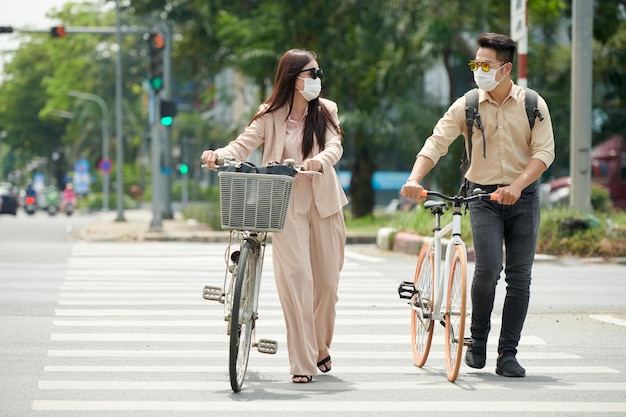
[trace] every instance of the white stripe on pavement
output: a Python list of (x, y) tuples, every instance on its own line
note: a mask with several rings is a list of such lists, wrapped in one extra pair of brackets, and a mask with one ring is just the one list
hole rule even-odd
[[(222, 374), (227, 372), (227, 364), (220, 366), (204, 366), (200, 365), (180, 366), (156, 366), (122, 365), (118, 366), (104, 365), (74, 365), (44, 366), (44, 372), (63, 373), (218, 373)], [(445, 373), (445, 368), (436, 366), (420, 368), (413, 366), (351, 366), (338, 370), (333, 369), (333, 375), (337, 377), (353, 374), (394, 374), (409, 375), (432, 372), (434, 370)], [(535, 375), (574, 374), (618, 374), (622, 372), (612, 368), (597, 366), (569, 366), (547, 367), (536, 366), (538, 367), (527, 367), (527, 372)], [(268, 375), (280, 373), (289, 375), (289, 366), (258, 366), (248, 365), (248, 371)]]
[[(92, 350), (86, 349), (74, 350), (52, 349), (47, 352), (49, 357), (84, 357), (107, 358), (121, 357), (144, 358), (228, 358), (229, 352), (210, 349), (200, 350), (121, 350), (101, 349)], [(333, 359), (412, 359), (411, 351), (407, 344), (407, 349), (400, 351), (354, 351), (350, 347), (345, 351), (335, 348), (332, 353)], [(581, 356), (565, 352), (519, 352), (518, 357), (521, 361), (529, 360), (581, 360)], [(437, 352), (430, 351), (429, 359), (443, 359), (445, 353), (441, 351)], [(279, 348), (278, 352), (268, 357), (287, 357), (286, 349)]]
[(626, 327), (626, 320), (622, 320), (614, 317), (610, 315), (590, 315), (590, 318), (604, 322), (621, 326)]
[[(143, 333), (134, 332), (130, 333), (51, 333), (51, 341), (112, 342), (159, 342), (182, 343), (213, 343), (225, 341), (224, 335), (220, 334), (166, 333)], [(333, 343), (359, 344), (367, 344), (371, 345), (380, 344), (406, 344), (411, 337), (407, 335), (387, 334), (352, 334), (348, 335), (336, 335), (333, 340)], [(528, 346), (533, 345), (546, 345), (545, 341), (538, 337), (532, 336), (523, 336), (520, 342), (520, 345)], [(443, 344), (443, 335), (435, 335), (433, 338), (433, 344)], [(277, 342), (286, 342), (286, 337), (284, 333), (275, 335)]]
[[(152, 380), (138, 381), (103, 380), (95, 381), (73, 380), (41, 380), (38, 385), (39, 389), (52, 390), (148, 390), (209, 391), (216, 391), (223, 390), (226, 382), (218, 381), (156, 381)], [(397, 391), (430, 390), (459, 390), (458, 386), (443, 379), (439, 381), (411, 381), (397, 382), (393, 381), (377, 382), (343, 382), (315, 380), (315, 391), (335, 391), (344, 389), (347, 384), (350, 390), (357, 391), (375, 391), (390, 390)], [(557, 383), (545, 385), (542, 389), (553, 391), (591, 391), (614, 392), (626, 392), (626, 383), (571, 382), (567, 384)], [(278, 388), (288, 389), (294, 385), (290, 382), (269, 381), (257, 382), (245, 382), (245, 388), (251, 390), (258, 388), (270, 392)], [(533, 383), (523, 383), (517, 381), (513, 384), (506, 384), (472, 383), (472, 388), (478, 391), (509, 390), (519, 390), (521, 385)]]
[(341, 412), (409, 412), (413, 410), (428, 412), (459, 410), (471, 410), (475, 412), (500, 412), (505, 409), (509, 412), (547, 412), (553, 413), (564, 412), (578, 413), (585, 412), (626, 412), (626, 402), (547, 402), (515, 401), (307, 401), (299, 400), (253, 401), (72, 401), (34, 400), (33, 409), (37, 411), (172, 411), (204, 411), (208, 412), (225, 411), (244, 411), (267, 412), (289, 411), (298, 412), (305, 410), (334, 413)]

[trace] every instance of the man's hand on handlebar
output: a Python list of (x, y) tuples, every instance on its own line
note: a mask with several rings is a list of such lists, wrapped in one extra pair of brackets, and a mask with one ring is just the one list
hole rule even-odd
[(400, 192), (401, 196), (414, 200), (418, 202), (424, 200), (424, 196), (422, 195), (424, 188), (420, 184), (410, 180), (409, 179), (402, 187)]

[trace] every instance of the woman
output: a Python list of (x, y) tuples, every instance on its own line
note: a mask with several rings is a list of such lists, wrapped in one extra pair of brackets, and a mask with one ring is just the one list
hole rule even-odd
[(322, 176), (297, 174), (283, 232), (272, 235), (274, 273), (278, 292), (286, 324), (287, 344), (293, 383), (309, 383), (318, 370), (325, 373), (331, 370), (332, 363), (329, 351), (334, 331), (339, 274), (343, 266), (346, 235), (342, 209), (348, 202), (337, 177), (334, 167), (343, 154), (342, 137), (335, 103), (320, 97), (322, 72), (312, 51), (293, 49), (286, 52), (280, 59), (272, 93), (252, 119), (243, 133), (223, 148), (204, 151), (201, 158), (208, 168), (216, 169), (215, 162), (218, 157), (230, 156), (238, 160), (245, 160), (251, 152), (263, 145), (263, 164), (292, 158), (302, 165), (302, 170), (322, 172)]

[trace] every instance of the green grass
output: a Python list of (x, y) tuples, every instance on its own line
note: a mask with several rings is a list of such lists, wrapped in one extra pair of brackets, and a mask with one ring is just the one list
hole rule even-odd
[[(593, 207), (598, 207), (593, 214), (578, 212), (566, 207), (546, 208), (542, 209), (542, 216), (536, 252), (560, 256), (601, 257), (626, 257), (626, 211), (616, 211), (608, 207), (596, 203)], [(385, 227), (431, 237), (434, 223), (433, 215), (420, 204), (416, 209), (408, 211), (399, 211), (394, 213), (376, 212), (369, 216), (356, 219), (352, 217), (349, 210), (344, 211), (347, 233), (376, 235), (379, 229)], [(210, 202), (189, 204), (183, 211), (184, 217), (195, 219), (219, 231), (221, 225), (218, 195), (212, 195), (203, 200)], [(473, 242), (468, 212), (462, 218), (463, 239), (470, 247)], [(442, 218), (442, 226), (451, 220), (451, 215), (449, 209)], [(581, 230), (571, 230), (570, 224), (582, 226)]]

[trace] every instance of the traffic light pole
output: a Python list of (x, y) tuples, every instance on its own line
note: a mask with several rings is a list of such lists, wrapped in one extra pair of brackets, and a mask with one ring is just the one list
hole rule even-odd
[[(172, 169), (171, 146), (171, 126), (163, 126), (163, 162), (165, 174), (164, 182), (165, 182), (163, 201), (163, 218), (168, 219), (173, 219), (171, 188), (172, 186)], [(172, 40), (171, 32), (169, 26), (165, 25), (159, 25), (158, 29), (163, 35), (165, 39), (165, 45), (163, 59), (164, 88), (161, 92), (161, 99), (170, 101), (172, 96)]]
[(161, 191), (162, 187), (161, 174), (161, 152), (160, 127), (158, 121), (160, 118), (160, 100), (157, 93), (151, 90), (150, 93), (150, 102), (152, 107), (150, 112), (151, 116), (150, 120), (151, 132), (151, 159), (152, 181), (152, 196), (151, 203), (153, 216), (150, 225), (150, 232), (162, 232), (162, 202)]

